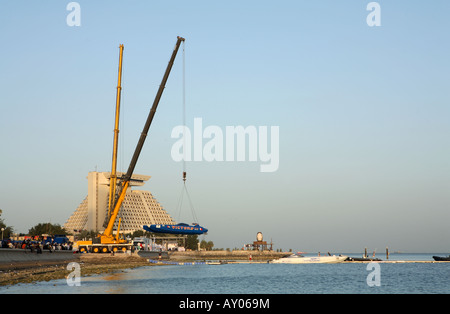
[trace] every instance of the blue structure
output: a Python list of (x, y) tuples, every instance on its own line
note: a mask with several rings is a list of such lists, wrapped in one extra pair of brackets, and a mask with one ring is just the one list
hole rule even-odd
[(208, 229), (205, 228), (197, 224), (189, 225), (184, 223), (180, 223), (175, 225), (155, 224), (149, 226), (145, 225), (143, 227), (144, 230), (155, 233), (179, 234), (184, 234), (188, 235), (193, 234), (202, 234), (207, 233)]

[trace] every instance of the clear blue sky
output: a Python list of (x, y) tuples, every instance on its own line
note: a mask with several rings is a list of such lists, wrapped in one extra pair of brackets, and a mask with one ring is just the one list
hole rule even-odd
[[(381, 7), (381, 26), (369, 27), (366, 22), (368, 1), (133, 1), (125, 2), (80, 0), (81, 26), (69, 27), (66, 23), (68, 1), (0, 1), (0, 70), (0, 148), (0, 205), (5, 223), (21, 233), (41, 222), (64, 223), (87, 194), (87, 172), (92, 171), (110, 171), (119, 44), (124, 44), (123, 89), (119, 168), (126, 170), (178, 35), (186, 38), (186, 85), (187, 125), (192, 126), (195, 117), (202, 117), (204, 126), (280, 126), (280, 163), (278, 171), (266, 174), (259, 171), (260, 162), (187, 162), (188, 186), (199, 222), (211, 230), (205, 239), (213, 241), (216, 247), (240, 247), (255, 240), (259, 231), (278, 248), (307, 251), (362, 252), (364, 247), (381, 252), (385, 247), (412, 252), (450, 251), (450, 85), (449, 2), (444, 0), (424, 1), (378, 1)], [(182, 186), (182, 164), (173, 161), (170, 152), (175, 140), (170, 137), (173, 128), (182, 123), (182, 57), (179, 53), (135, 172), (153, 176), (146, 186), (171, 215), (175, 217), (177, 202)]]

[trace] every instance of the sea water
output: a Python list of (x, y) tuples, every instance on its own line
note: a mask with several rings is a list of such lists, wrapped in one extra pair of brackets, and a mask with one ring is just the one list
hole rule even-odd
[(450, 263), (422, 263), (409, 261), (432, 261), (432, 255), (443, 256), (447, 254), (430, 254), (392, 254), (388, 261), (398, 261), (394, 263), (377, 263), (375, 267), (368, 263), (308, 264), (293, 264), (246, 263), (214, 265), (201, 264), (185, 265), (144, 266), (139, 268), (122, 270), (111, 274), (104, 274), (85, 277), (81, 276), (79, 286), (73, 285), (65, 279), (0, 287), (0, 293), (31, 293), (86, 294), (125, 294), (129, 293), (164, 294), (324, 294), (433, 294), (450, 293)]

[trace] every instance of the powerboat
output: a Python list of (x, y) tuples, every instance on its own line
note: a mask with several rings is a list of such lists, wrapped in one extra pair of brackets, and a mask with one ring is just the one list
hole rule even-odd
[(347, 258), (347, 256), (340, 255), (320, 256), (306, 257), (302, 255), (298, 254), (292, 254), (292, 255), (278, 259), (273, 260), (269, 263), (284, 264), (296, 264), (319, 263), (339, 263), (344, 262)]
[(437, 256), (433, 256), (433, 259), (436, 261), (450, 261), (450, 256), (444, 257)]
[(155, 233), (159, 233), (180, 234), (202, 234), (207, 233), (208, 229), (205, 228), (197, 224), (189, 225), (185, 223), (180, 223), (175, 225), (165, 224), (154, 224), (149, 226), (145, 225), (143, 227), (144, 230)]

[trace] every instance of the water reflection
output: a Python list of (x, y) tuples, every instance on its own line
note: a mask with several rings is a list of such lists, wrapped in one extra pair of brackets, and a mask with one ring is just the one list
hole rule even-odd
[(105, 293), (112, 294), (123, 294), (128, 293), (123, 285), (123, 281), (124, 282), (128, 279), (126, 273), (122, 272), (117, 272), (119, 273), (112, 273), (102, 277), (100, 278), (108, 282), (106, 285), (107, 290), (105, 290)]
[[(78, 293), (91, 294), (121, 294), (138, 293), (195, 294), (210, 293), (215, 294), (248, 293), (267, 293), (271, 294), (300, 293), (449, 293), (448, 276), (441, 275), (450, 273), (450, 263), (384, 263), (380, 264), (382, 274), (380, 287), (369, 287), (366, 283), (366, 279), (369, 274), (365, 263), (321, 264), (289, 265), (273, 264), (231, 264), (218, 266), (208, 265), (146, 267), (133, 269), (107, 274), (81, 277), (81, 286), (68, 286), (65, 279), (47, 282), (0, 287), (0, 294), (11, 293), (63, 293), (74, 294)], [(410, 257), (416, 260), (424, 260), (424, 256), (418, 255)], [(408, 256), (402, 255), (402, 260), (407, 260)]]

